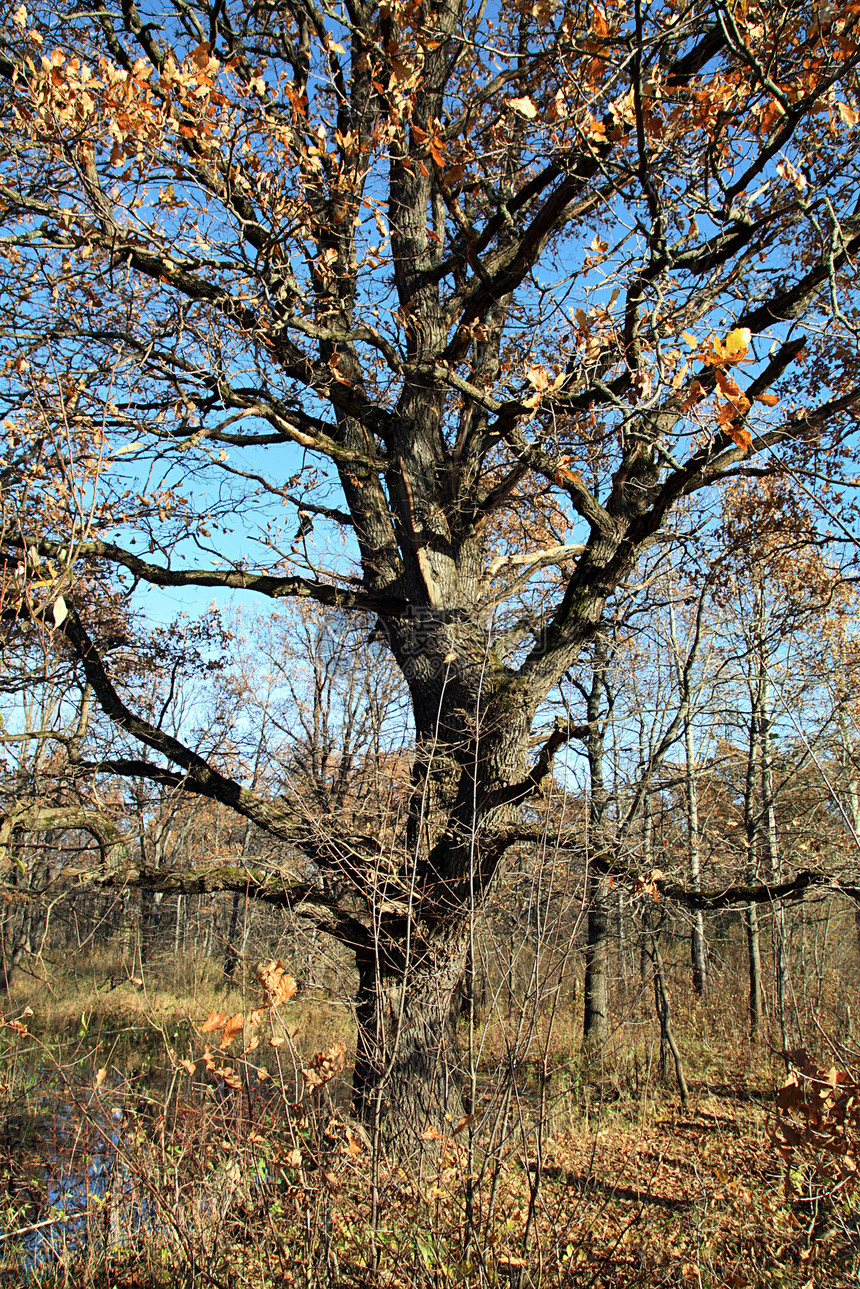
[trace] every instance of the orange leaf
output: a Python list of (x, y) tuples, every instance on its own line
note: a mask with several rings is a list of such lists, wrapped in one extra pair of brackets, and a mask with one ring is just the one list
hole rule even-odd
[(284, 962), (280, 959), (259, 964), (255, 973), (255, 978), (263, 990), (265, 1007), (280, 1006), (296, 995), (297, 991), (297, 985), (295, 980), (291, 975), (287, 974)]
[(443, 1134), (439, 1132), (434, 1126), (428, 1126), (420, 1135), (421, 1139), (429, 1141), (436, 1140), (444, 1140)]
[(743, 425), (735, 421), (731, 421), (724, 426), (726, 433), (734, 442), (739, 447), (746, 451), (751, 447), (752, 436), (749, 430)]
[(230, 1018), (225, 1014), (213, 1010), (205, 1022), (198, 1027), (199, 1032), (204, 1033), (212, 1033), (221, 1029), (226, 1025)]
[(347, 1140), (346, 1153), (352, 1156), (360, 1155), (363, 1151), (363, 1146), (353, 1135), (348, 1127), (346, 1133)]
[(690, 385), (687, 396), (681, 404), (681, 411), (688, 411), (705, 394), (705, 390), (698, 380), (694, 380)]
[(244, 1017), (243, 1013), (237, 1013), (228, 1019), (227, 1023), (224, 1027), (220, 1045), (223, 1047), (229, 1046), (244, 1027)]
[(736, 397), (741, 394), (740, 388), (733, 379), (727, 376), (720, 369), (715, 369), (714, 373), (716, 382), (723, 393), (731, 397)]

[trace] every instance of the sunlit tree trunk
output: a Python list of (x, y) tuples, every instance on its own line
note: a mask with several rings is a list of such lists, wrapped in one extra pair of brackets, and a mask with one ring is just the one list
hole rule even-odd
[(650, 918), (647, 930), (650, 956), (654, 973), (655, 1002), (660, 1028), (660, 1068), (661, 1078), (665, 1079), (667, 1075), (667, 1050), (672, 1055), (681, 1102), (686, 1106), (689, 1100), (689, 1091), (681, 1052), (672, 1026), (670, 998), (663, 960), (659, 945), (660, 927), (650, 927)]
[[(587, 916), (583, 1032), (584, 1041), (592, 1045), (600, 1045), (609, 1038), (609, 929), (610, 925), (609, 888), (607, 878), (593, 867), (589, 867), (586, 886)], [(590, 727), (587, 743), (590, 781), (589, 812), (590, 849), (600, 851), (605, 844), (607, 801), (603, 762), (606, 718), (601, 718), (601, 702), (605, 689), (605, 678), (608, 654), (605, 636), (601, 636), (595, 641), (591, 686), (587, 696), (587, 717)]]
[[(687, 826), (688, 854), (691, 890), (700, 890), (700, 841), (698, 799), (698, 785), (692, 721), (689, 715), (685, 718), (685, 774), (687, 805)], [(708, 987), (707, 956), (702, 909), (695, 909), (692, 914), (691, 943), (691, 956), (694, 988), (703, 1000), (707, 1001)]]
[[(694, 694), (690, 671), (698, 648), (699, 629), (687, 657), (683, 659), (678, 636), (674, 599), (670, 597), (669, 604), (670, 627), (674, 651), (680, 701), (684, 712), (683, 722), (685, 759), (684, 772), (687, 815), (687, 852), (691, 890), (700, 890), (700, 835), (698, 801), (698, 780), (694, 733), (693, 706)], [(692, 912), (691, 939), (690, 943), (693, 986), (704, 1002), (708, 993), (707, 956), (703, 911), (697, 909)], [(699, 611), (700, 616), (704, 606), (700, 600)]]
[[(761, 766), (761, 793), (764, 818), (764, 836), (769, 880), (777, 883), (782, 875), (774, 792), (773, 742), (771, 729), (772, 719), (770, 702), (771, 688), (762, 649), (761, 705), (761, 733), (760, 744)], [(772, 927), (777, 1013), (782, 1049), (787, 1052), (789, 1046), (787, 1027), (787, 1008), (789, 984), (786, 935), (786, 916), (784, 904), (780, 902), (774, 906)]]
[[(757, 701), (754, 700), (750, 720), (744, 795), (744, 823), (747, 857), (747, 878), (751, 884), (758, 879), (758, 852), (761, 816), (758, 806), (756, 790), (756, 772), (759, 744), (759, 718)], [(757, 1043), (760, 1037), (762, 1017), (762, 976), (760, 934), (757, 905), (751, 903), (746, 906), (745, 916), (749, 977), (749, 1021), (751, 1042)]]

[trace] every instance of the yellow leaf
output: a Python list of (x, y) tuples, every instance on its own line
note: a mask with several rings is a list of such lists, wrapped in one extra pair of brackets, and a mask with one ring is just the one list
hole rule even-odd
[(732, 329), (727, 336), (724, 346), (724, 353), (730, 362), (736, 362), (743, 358), (748, 351), (751, 341), (751, 331), (748, 327)]
[(537, 108), (532, 100), (527, 96), (510, 100), (508, 106), (513, 110), (527, 119), (532, 120), (537, 116)]
[(106, 1067), (101, 1067), (96, 1074), (95, 1085), (96, 1091), (100, 1088), (106, 1078), (107, 1072)]

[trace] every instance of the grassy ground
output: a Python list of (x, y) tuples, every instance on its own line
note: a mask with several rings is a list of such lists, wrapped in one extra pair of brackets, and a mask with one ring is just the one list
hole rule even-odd
[[(228, 989), (210, 967), (184, 965), (186, 988), (161, 988), (107, 975), (72, 988), (28, 989), (15, 998), (21, 1023), (0, 1029), (4, 1105), (0, 1146), (7, 1199), (0, 1225), (7, 1233), (49, 1218), (49, 1177), (86, 1165), (117, 1123), (122, 1182), (89, 1204), (93, 1246), (86, 1261), (70, 1259), (52, 1272), (48, 1283), (108, 1289), (190, 1286), (440, 1286), (695, 1286), (699, 1289), (846, 1288), (860, 1279), (860, 1208), (846, 1184), (830, 1200), (797, 1160), (786, 1192), (786, 1166), (771, 1142), (776, 1090), (785, 1070), (721, 1033), (705, 1041), (702, 1015), (681, 1017), (681, 1037), (689, 1057), (692, 1098), (683, 1109), (673, 1087), (657, 1078), (653, 1032), (632, 1027), (611, 1053), (588, 1063), (572, 1055), (572, 1020), (536, 1028), (524, 1048), (514, 1043), (515, 1018), (492, 1018), (484, 1037), (474, 1120), (451, 1133), (420, 1171), (386, 1165), (347, 1114), (348, 1050), (343, 1071), (336, 1052), (329, 1082), (309, 1090), (301, 1074), (315, 1052), (351, 1038), (347, 1011), (293, 999), (272, 1027), (219, 1054), (218, 1032), (201, 1035), (196, 1026), (213, 1010), (227, 1016), (257, 1000)], [(16, 1239), (4, 1241), (5, 1265), (16, 1276)], [(249, 1073), (257, 1093), (250, 1104), (243, 1088)], [(225, 1086), (222, 1071), (232, 1070), (239, 1088)], [(500, 1059), (516, 1049), (522, 1060)]]

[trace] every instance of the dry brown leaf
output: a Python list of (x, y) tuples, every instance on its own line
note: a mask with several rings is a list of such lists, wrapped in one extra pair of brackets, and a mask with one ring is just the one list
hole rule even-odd
[(295, 979), (287, 973), (285, 965), (282, 960), (272, 960), (267, 963), (259, 964), (254, 975), (263, 992), (265, 1007), (279, 1007), (297, 994), (297, 985)]
[(316, 1054), (310, 1067), (302, 1071), (307, 1092), (309, 1092), (328, 1083), (343, 1069), (346, 1053), (346, 1046), (341, 1042), (337, 1042), (325, 1052), (321, 1052)]
[(218, 1012), (213, 1010), (205, 1022), (198, 1027), (199, 1033), (213, 1033), (223, 1028), (228, 1022), (230, 1018), (227, 1014)]
[(225, 1048), (229, 1046), (244, 1027), (244, 1013), (237, 1013), (229, 1018), (224, 1026), (220, 1045)]

